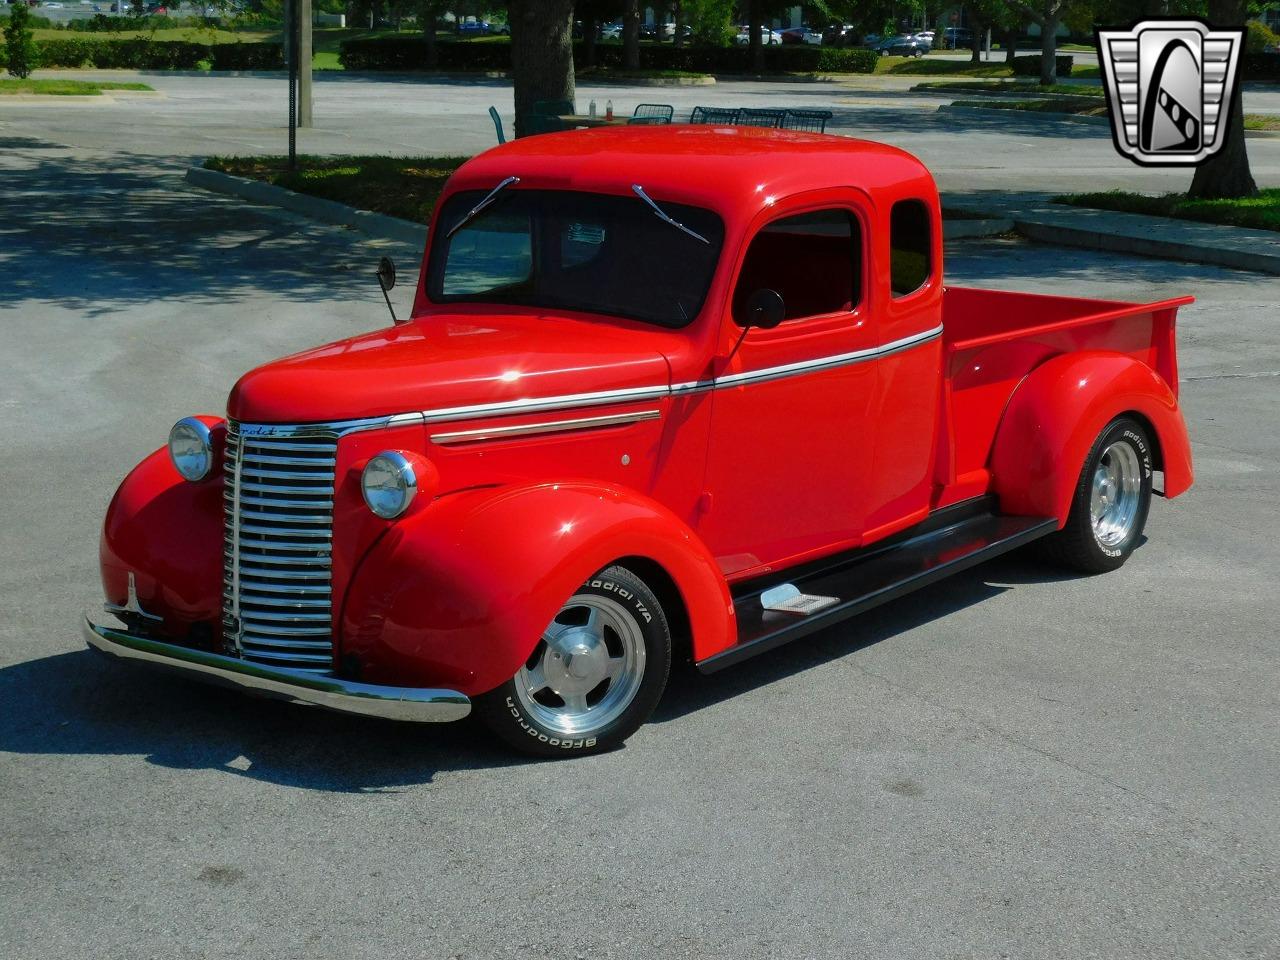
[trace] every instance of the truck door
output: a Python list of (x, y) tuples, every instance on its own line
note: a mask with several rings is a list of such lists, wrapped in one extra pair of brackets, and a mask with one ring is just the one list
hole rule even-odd
[[(712, 425), (699, 530), (727, 577), (742, 576), (857, 542), (865, 509), (864, 486), (874, 445), (875, 364), (876, 330), (867, 296), (869, 203), (859, 191), (843, 190), (796, 198), (757, 220), (741, 255), (730, 304), (723, 319), (715, 365)], [(734, 319), (745, 315), (745, 302), (761, 288), (777, 291), (785, 303), (784, 321), (774, 329), (744, 329)]]
[(930, 506), (939, 425), (940, 393), (943, 379), (941, 226), (936, 193), (927, 198), (904, 189), (898, 197), (884, 197), (877, 212), (882, 219), (876, 232), (875, 262), (880, 266), (872, 285), (877, 287), (877, 322), (883, 354), (876, 364), (878, 372), (874, 466), (868, 478), (864, 541), (871, 542), (925, 518)]

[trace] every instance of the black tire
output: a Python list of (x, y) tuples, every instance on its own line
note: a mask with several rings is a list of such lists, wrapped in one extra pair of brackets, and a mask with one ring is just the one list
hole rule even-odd
[[(632, 674), (639, 686), (618, 714), (599, 727), (565, 733), (539, 714), (537, 703), (527, 707), (528, 685), (522, 678), (549, 651), (546, 640), (541, 638), (529, 661), (513, 678), (475, 700), (475, 714), (500, 739), (520, 752), (542, 757), (580, 756), (617, 748), (649, 718), (666, 686), (672, 661), (672, 639), (665, 612), (653, 591), (636, 575), (622, 566), (610, 566), (588, 579), (573, 595), (548, 627), (548, 632), (560, 622), (562, 616), (592, 602), (606, 602), (615, 616), (629, 617), (629, 624), (623, 624), (635, 642), (643, 642), (644, 664)], [(603, 703), (614, 680), (609, 680), (597, 705)], [(559, 696), (549, 686), (542, 692), (553, 699)], [(623, 642), (616, 630), (611, 640), (615, 643)], [(556, 706), (543, 703), (543, 708), (554, 712)], [(603, 637), (613, 628), (601, 628)]]
[[(1098, 436), (1088, 454), (1073, 495), (1069, 516), (1063, 529), (1039, 541), (1041, 555), (1052, 563), (1090, 574), (1109, 572), (1117, 569), (1126, 562), (1142, 535), (1151, 502), (1153, 467), (1152, 442), (1146, 427), (1131, 417), (1120, 417), (1108, 424)], [(1136, 458), (1140, 474), (1136, 510), (1130, 522), (1124, 525), (1125, 534), (1116, 542), (1104, 543), (1096, 532), (1091, 510), (1095, 472), (1116, 443), (1126, 445)]]

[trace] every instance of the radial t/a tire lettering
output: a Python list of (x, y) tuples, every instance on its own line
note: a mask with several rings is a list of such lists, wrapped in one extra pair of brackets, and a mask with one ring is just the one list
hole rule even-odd
[(611, 566), (591, 577), (569, 598), (538, 640), (528, 660), (509, 681), (475, 700), (476, 715), (501, 739), (522, 752), (545, 757), (580, 755), (606, 750), (620, 745), (646, 721), (662, 695), (670, 670), (672, 643), (666, 615), (653, 591), (636, 575), (622, 566)]
[(1152, 442), (1147, 428), (1134, 418), (1121, 416), (1104, 428), (1089, 451), (1072, 497), (1070, 512), (1063, 529), (1039, 541), (1041, 554), (1051, 562), (1087, 573), (1102, 573), (1117, 569), (1125, 563), (1141, 538), (1150, 507), (1153, 469)]

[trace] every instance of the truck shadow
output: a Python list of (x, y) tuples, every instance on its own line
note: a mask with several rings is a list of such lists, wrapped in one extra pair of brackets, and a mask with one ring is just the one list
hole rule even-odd
[(149, 763), (173, 769), (215, 769), (236, 776), (310, 790), (347, 793), (384, 792), (431, 783), (437, 771), (497, 767), (523, 762), (494, 744), (475, 722), (438, 725), (403, 724), (340, 715), (242, 695), (148, 670), (110, 663), (86, 649), (0, 668), (0, 702), (5, 703), (5, 721), (0, 727), (0, 750), (20, 754), (144, 755)]
[(668, 689), (650, 721), (658, 724), (675, 720), (689, 713), (728, 700), (861, 651), (996, 596), (1019, 585), (1060, 582), (1081, 576), (1042, 564), (1024, 550), (989, 562), (802, 640), (716, 674), (702, 675), (689, 663), (673, 669)]
[[(82, 754), (145, 756), (148, 762), (171, 769), (218, 770), (231, 775), (309, 790), (346, 793), (389, 792), (430, 783), (438, 771), (498, 768), (532, 762), (502, 749), (473, 718), (457, 724), (419, 725), (345, 716), (247, 696), (150, 671), (109, 663), (84, 649), (0, 668), (0, 702), (6, 705), (0, 731), (0, 751), (36, 755)], [(699, 676), (692, 668), (673, 671), (672, 682), (652, 720), (662, 724), (864, 649), (1010, 589), (1007, 584), (1046, 582), (1065, 577), (1016, 557), (999, 560), (917, 594), (910, 602), (896, 602), (794, 645), (711, 677)]]

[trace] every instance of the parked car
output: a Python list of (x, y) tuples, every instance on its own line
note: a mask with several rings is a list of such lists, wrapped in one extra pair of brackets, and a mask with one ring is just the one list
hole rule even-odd
[(607, 40), (620, 40), (624, 29), (623, 24), (619, 21), (614, 21), (603, 26), (601, 33), (601, 38)]
[[(780, 32), (767, 28), (761, 28), (761, 43), (765, 45), (780, 45), (783, 41), (782, 36)], [(750, 34), (748, 26), (741, 26), (738, 33), (735, 38), (735, 43), (739, 45), (747, 45), (750, 41)]]
[(882, 55), (916, 57), (921, 57), (930, 51), (929, 45), (925, 42), (919, 40), (912, 36), (902, 35), (881, 42), (875, 49)]
[(807, 26), (799, 26), (780, 31), (783, 44), (798, 44), (821, 45), (824, 39), (822, 34)]
[[(655, 709), (676, 656), (711, 674), (1035, 540), (1063, 566), (1093, 574), (1119, 568), (1143, 541), (1152, 492), (1175, 498), (1192, 484), (1191, 450), (1178, 399), (1175, 312), (1192, 298), (1140, 303), (967, 288), (945, 282), (939, 192), (923, 163), (901, 149), (865, 141), (758, 127), (629, 126), (519, 139), (474, 157), (452, 174), (436, 204), (410, 314), (388, 327), (259, 366), (236, 382), (223, 413), (187, 417), (125, 479), (109, 505), (98, 551), (107, 609), (121, 624), (81, 623), (89, 645), (110, 655), (292, 701), (401, 720), (444, 722), (475, 711), (497, 736), (528, 753), (566, 756), (622, 743)], [(384, 290), (395, 283), (389, 261), (378, 269)]]
[(465, 20), (457, 24), (457, 33), (461, 36), (488, 36), (492, 31), (491, 25), (488, 21), (480, 20)]
[(857, 37), (854, 26), (850, 24), (831, 23), (823, 30), (822, 41), (824, 45), (840, 47), (851, 45), (857, 42)]
[(953, 50), (963, 48), (971, 48), (973, 40), (973, 34), (969, 29), (952, 27), (944, 29), (942, 45), (946, 49)]

